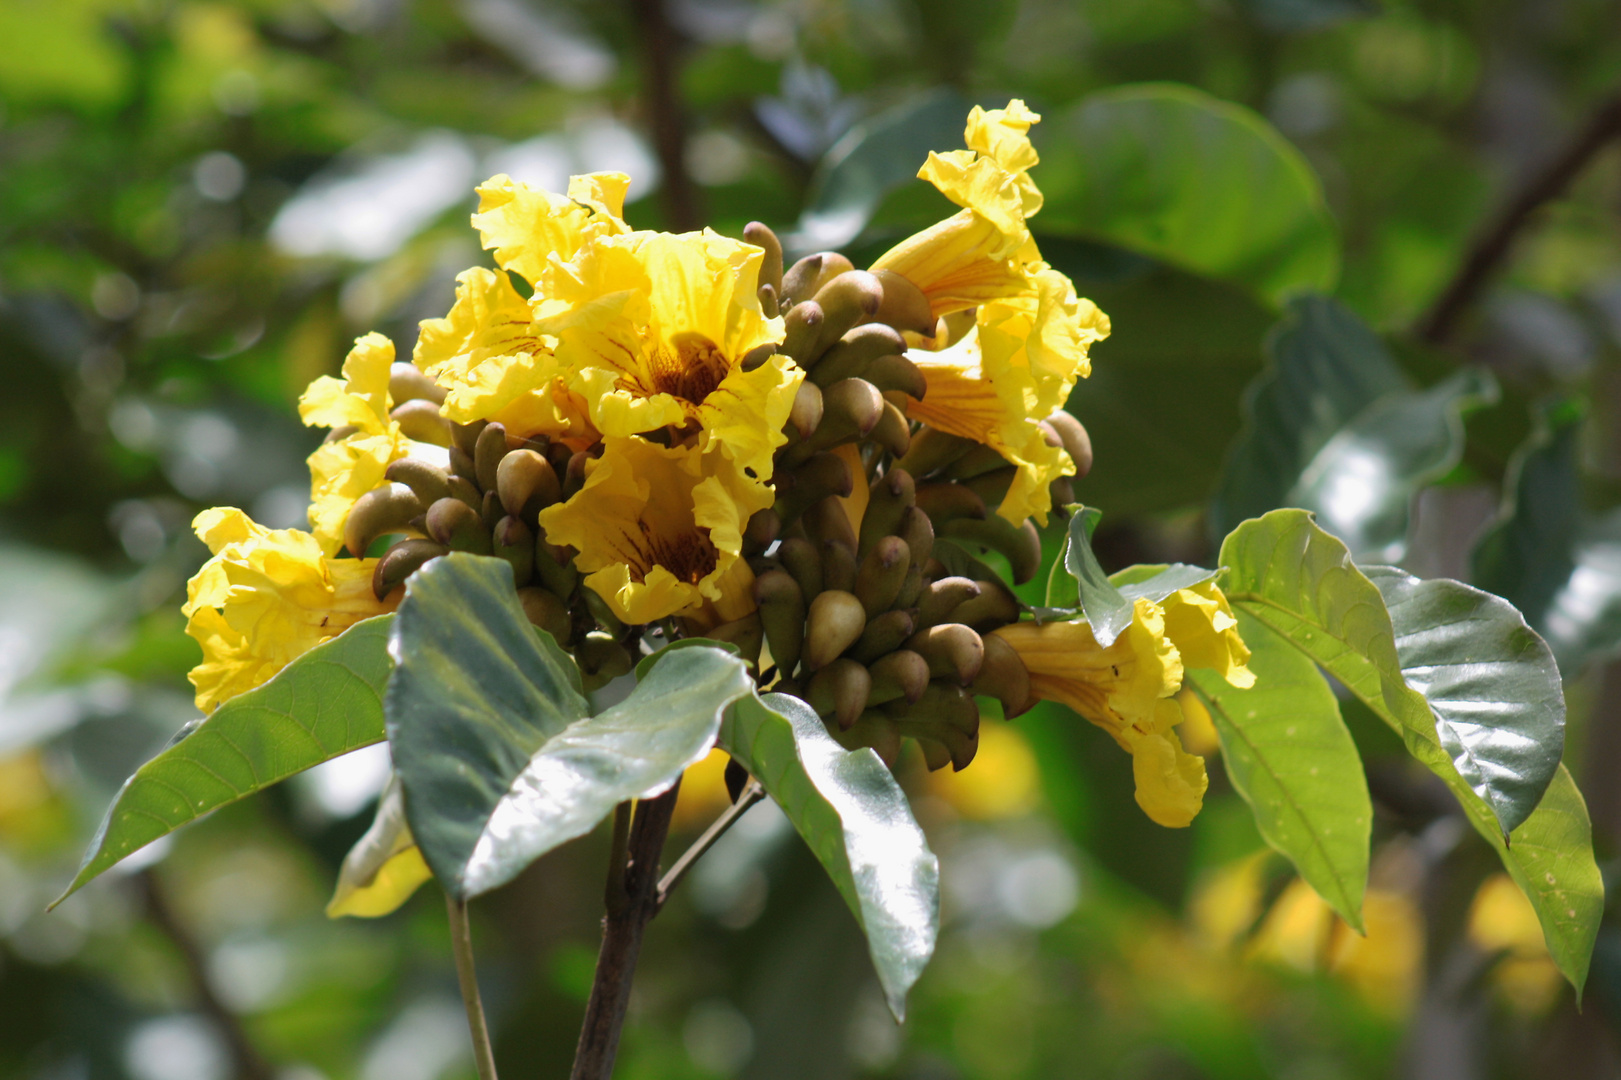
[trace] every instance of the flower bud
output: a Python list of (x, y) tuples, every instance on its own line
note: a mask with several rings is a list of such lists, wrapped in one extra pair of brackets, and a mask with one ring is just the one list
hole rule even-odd
[(472, 509), (482, 514), (483, 502), (483, 494), (478, 488), (476, 484), (465, 476), (457, 474), (453, 474), (448, 477), (447, 484), (450, 496), (463, 502)]
[(927, 385), (923, 372), (913, 361), (902, 355), (887, 355), (878, 358), (866, 366), (862, 376), (886, 394), (897, 392), (916, 400), (922, 400), (925, 396)]
[(916, 505), (929, 516), (937, 536), (944, 536), (946, 525), (958, 520), (980, 520), (985, 518), (987, 509), (983, 501), (970, 489), (954, 483), (929, 483), (916, 486)]
[(829, 496), (808, 507), (801, 517), (801, 522), (808, 537), (816, 542), (835, 540), (845, 545), (853, 554), (857, 547), (857, 540), (848, 515), (838, 497)]
[(777, 318), (781, 313), (781, 307), (776, 289), (768, 283), (759, 285), (757, 289), (757, 298), (763, 315), (767, 318)]
[(422, 399), (437, 405), (442, 405), (446, 398), (447, 391), (435, 383), (432, 379), (410, 362), (396, 361), (390, 365), (389, 397), (397, 405), (411, 400)]
[(978, 596), (981, 590), (980, 584), (966, 577), (950, 576), (938, 579), (926, 587), (917, 603), (917, 622), (920, 629), (944, 622), (951, 613), (965, 601)]
[(430, 400), (418, 398), (404, 402), (391, 411), (390, 418), (399, 424), (401, 432), (409, 439), (438, 446), (449, 446), (451, 442), (450, 424), (441, 414), (438, 404)]
[(906, 455), (898, 463), (916, 478), (925, 477), (950, 464), (965, 454), (976, 445), (972, 440), (949, 434), (924, 425), (914, 434)]
[(432, 541), (423, 539), (409, 539), (396, 544), (378, 560), (373, 572), (372, 585), (375, 597), (381, 601), (420, 567), (432, 559), (447, 553), (449, 549)]
[(717, 625), (709, 629), (703, 636), (715, 641), (729, 643), (738, 647), (741, 657), (753, 667), (758, 669), (764, 635), (762, 615), (756, 610), (739, 619)]
[(526, 616), (531, 623), (551, 636), (561, 645), (566, 645), (572, 634), (572, 619), (567, 604), (545, 588), (528, 587), (518, 589), (518, 596)]
[(506, 514), (521, 519), (527, 523), (535, 522), (540, 511), (560, 501), (561, 486), (552, 465), (544, 455), (532, 449), (517, 449), (509, 452), (500, 459), (496, 469), (496, 490)]
[(824, 401), (820, 386), (806, 379), (801, 382), (789, 412), (789, 424), (801, 439), (808, 438), (820, 424), (824, 411)]
[(454, 550), (487, 556), (492, 553), (491, 536), (480, 515), (457, 498), (449, 497), (437, 501), (428, 508), (426, 522), (427, 531), (434, 540)]
[(535, 557), (533, 533), (523, 521), (513, 516), (505, 516), (500, 519), (493, 529), (492, 546), (494, 555), (508, 562), (512, 569), (515, 585), (520, 588), (528, 585), (532, 577)]
[(853, 592), (859, 565), (853, 549), (842, 540), (830, 539), (822, 542), (819, 551), (822, 568), (823, 589)]
[(425, 507), (440, 499), (450, 495), (449, 476), (443, 468), (418, 458), (406, 457), (390, 462), (385, 471), (385, 479), (397, 483), (402, 483), (411, 488), (421, 505)]
[(849, 330), (872, 319), (883, 297), (882, 286), (874, 275), (866, 271), (852, 269), (839, 274), (822, 285), (812, 299), (823, 311), (825, 318), (807, 348), (808, 364), (813, 365)]
[(995, 634), (982, 637), (985, 651), (982, 667), (970, 687), (972, 693), (996, 698), (1002, 704), (1005, 718), (1012, 719), (1029, 709), (1036, 700), (1032, 695), (1029, 672), (1014, 647)]
[(824, 416), (815, 430), (804, 442), (788, 449), (784, 459), (797, 455), (800, 461), (815, 451), (831, 449), (841, 444), (865, 438), (882, 419), (885, 402), (879, 391), (864, 379), (843, 379), (823, 391)]
[(777, 557), (785, 570), (797, 583), (807, 603), (823, 590), (823, 577), (821, 557), (814, 542), (802, 537), (788, 537), (780, 543), (777, 550)]
[(850, 652), (851, 657), (863, 663), (870, 663), (900, 647), (914, 632), (914, 622), (911, 614), (903, 610), (891, 610), (882, 613), (871, 619)]
[(452, 424), (453, 446), (461, 451), (471, 459), (475, 453), (477, 440), (488, 422), (484, 420), (478, 420), (466, 425)]
[(861, 522), (858, 552), (864, 555), (881, 538), (897, 533), (904, 517), (915, 504), (915, 488), (911, 475), (904, 469), (892, 465), (869, 487), (869, 501)]
[(869, 435), (872, 441), (896, 458), (903, 456), (909, 447), (911, 432), (909, 423), (904, 413), (893, 403), (885, 400), (882, 416)]
[(902, 736), (895, 721), (880, 712), (870, 710), (863, 713), (859, 720), (848, 729), (835, 729), (831, 731), (833, 738), (847, 750), (873, 749), (886, 766), (893, 766), (899, 757), (902, 746)]
[(743, 230), (743, 239), (747, 242), (761, 248), (764, 252), (757, 280), (763, 284), (770, 285), (775, 291), (782, 286), (784, 269), (783, 250), (780, 241), (772, 229), (763, 223), (755, 221), (746, 225)]
[(887, 536), (877, 542), (860, 562), (853, 591), (862, 604), (869, 619), (889, 609), (893, 604), (911, 564), (910, 554), (904, 541), (895, 536)]
[(928, 561), (932, 554), (934, 539), (933, 527), (928, 515), (914, 505), (905, 510), (894, 532), (907, 542), (913, 566), (920, 569)]
[(872, 662), (868, 669), (873, 683), (868, 702), (869, 706), (903, 699), (908, 703), (916, 702), (926, 690), (930, 681), (929, 665), (919, 654), (907, 649), (897, 649)]
[(936, 770), (949, 763), (958, 771), (966, 767), (977, 753), (980, 716), (978, 707), (970, 694), (961, 687), (936, 681), (931, 683), (917, 703), (894, 713), (898, 733), (917, 739), (930, 770)]
[(746, 523), (743, 535), (743, 549), (745, 553), (757, 553), (765, 550), (777, 539), (782, 527), (782, 518), (778, 511), (768, 507), (754, 513)]
[(881, 270), (874, 272), (884, 293), (875, 318), (894, 327), (927, 336), (934, 335), (937, 321), (927, 297), (912, 281), (893, 271)]
[(955, 680), (959, 685), (969, 685), (978, 674), (984, 660), (984, 647), (980, 635), (963, 624), (947, 623), (930, 627), (916, 633), (905, 643), (905, 647), (921, 655), (927, 663), (932, 676), (937, 679), (946, 678)]
[(826, 320), (822, 309), (814, 302), (809, 300), (792, 305), (784, 317), (784, 340), (778, 350), (791, 357), (803, 367), (812, 355), (811, 350), (819, 345), (821, 329)]
[(945, 480), (963, 481), (997, 469), (1005, 468), (1009, 464), (1000, 452), (988, 445), (975, 443), (969, 449), (941, 471), (941, 475)]
[(627, 650), (611, 635), (597, 631), (588, 633), (577, 649), (575, 655), (581, 669), (583, 686), (589, 692), (605, 685), (614, 679), (629, 673), (633, 666), (633, 661)]
[(948, 538), (965, 541), (999, 553), (1009, 561), (1015, 585), (1031, 579), (1041, 566), (1041, 545), (1039, 533), (1029, 519), (1016, 527), (999, 516), (993, 515), (982, 520), (962, 519), (951, 520), (941, 526), (936, 518), (938, 535)]
[(800, 586), (789, 573), (783, 570), (771, 570), (756, 577), (753, 588), (762, 627), (772, 658), (781, 674), (787, 676), (797, 667), (803, 648), (806, 614), (806, 602)]
[(391, 483), (364, 494), (354, 503), (344, 524), (344, 544), (355, 558), (364, 558), (372, 542), (386, 533), (411, 530), (409, 523), (423, 512), (423, 505), (411, 488), (401, 483)]
[(578, 582), (578, 570), (573, 566), (571, 549), (559, 548), (547, 542), (543, 532), (538, 532), (535, 540), (534, 577), (537, 582), (565, 602), (574, 595)]
[(806, 702), (823, 717), (832, 716), (841, 729), (848, 729), (856, 722), (864, 710), (871, 688), (871, 678), (866, 668), (850, 658), (839, 658), (817, 671), (806, 685)]
[(498, 490), (498, 466), (508, 451), (504, 426), (498, 423), (489, 423), (477, 438), (473, 455), (475, 464), (475, 477), (482, 490), (488, 492)]
[(967, 625), (983, 634), (1002, 626), (1018, 621), (1021, 611), (1018, 601), (999, 581), (978, 581), (979, 594), (965, 600), (949, 613), (947, 621)]
[(779, 471), (776, 480), (777, 499), (774, 508), (782, 523), (796, 521), (805, 510), (831, 496), (848, 497), (853, 489), (853, 478), (848, 463), (839, 455), (825, 451), (814, 454), (802, 464), (788, 471)]
[(808, 610), (803, 658), (807, 670), (815, 671), (839, 656), (858, 639), (866, 624), (866, 614), (861, 602), (851, 593), (840, 590), (829, 589), (818, 595), (811, 603)]
[(1060, 408), (1043, 421), (1058, 435), (1062, 445), (1075, 464), (1075, 478), (1084, 478), (1089, 472), (1093, 463), (1093, 450), (1089, 434), (1080, 421), (1066, 411)]
[(964, 481), (963, 484), (979, 496), (987, 507), (1000, 506), (1018, 475), (1017, 466), (1008, 465), (981, 474)]
[(873, 322), (861, 325), (849, 330), (825, 352), (810, 374), (809, 379), (823, 388), (847, 377), (864, 377), (866, 369), (883, 356), (903, 354), (908, 346), (905, 339), (892, 327), (881, 322)]

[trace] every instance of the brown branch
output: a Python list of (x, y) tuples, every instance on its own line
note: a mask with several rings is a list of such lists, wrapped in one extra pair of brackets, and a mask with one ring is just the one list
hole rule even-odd
[(1606, 99), (1559, 153), (1538, 170), (1475, 241), (1457, 273), (1419, 323), (1416, 331), (1422, 339), (1437, 346), (1449, 341), (1462, 314), (1473, 303), (1508, 254), (1519, 233), (1542, 205), (1558, 197), (1608, 142), (1621, 136), (1621, 93)]
[(610, 1080), (620, 1035), (626, 1014), (634, 972), (645, 928), (658, 910), (659, 862), (679, 789), (679, 781), (670, 790), (656, 798), (638, 803), (628, 842), (629, 863), (624, 870), (624, 903), (616, 909), (610, 908), (604, 920), (604, 935), (572, 1073), (572, 1080)]
[(677, 80), (677, 42), (663, 0), (632, 0), (633, 17), (640, 42), (643, 64), (643, 95), (654, 144), (663, 175), (663, 199), (669, 227), (674, 231), (690, 231), (700, 227), (702, 216), (698, 192), (686, 167), (686, 135)]
[(140, 872), (137, 878), (144, 896), (147, 917), (171, 942), (181, 955), (200, 1009), (215, 1025), (225, 1038), (235, 1074), (241, 1080), (271, 1080), (272, 1070), (253, 1045), (239, 1019), (218, 996), (211, 981), (203, 949), (180, 920), (169, 902), (160, 880), (152, 868)]

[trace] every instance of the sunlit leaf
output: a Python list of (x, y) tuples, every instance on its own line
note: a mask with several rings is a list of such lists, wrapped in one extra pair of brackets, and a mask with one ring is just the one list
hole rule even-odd
[(1370, 566), (1362, 569), (1382, 594), (1396, 635), (1396, 646), (1406, 683), (1426, 697), (1435, 716), (1439, 738), (1465, 782), (1490, 805), (1505, 831), (1511, 832), (1533, 812), (1558, 767), (1564, 750), (1565, 702), (1558, 669), (1548, 645), (1529, 628), (1521, 614), (1504, 599), (1449, 579), (1424, 581), (1393, 567)]
[[(1076, 603), (1085, 616), (1099, 645), (1106, 648), (1132, 623), (1133, 605), (1104, 573), (1091, 547), (1091, 536), (1102, 513), (1095, 508), (1075, 506), (1072, 510), (1062, 563), (1063, 572), (1075, 582)], [(1049, 584), (1049, 606), (1053, 606), (1054, 588)], [(1053, 577), (1059, 576), (1059, 568), (1054, 566)]]
[(1362, 930), (1362, 904), (1369, 868), (1372, 807), (1360, 756), (1341, 716), (1334, 694), (1314, 662), (1240, 609), (1239, 631), (1253, 652), (1248, 666), (1257, 679), (1250, 689), (1233, 688), (1212, 670), (1189, 670), (1188, 679), (1210, 712), (1221, 743), (1223, 763), (1234, 786), (1250, 805), (1262, 835), (1271, 846), (1291, 859), (1303, 879), (1351, 926)]
[(357, 624), (298, 658), (263, 685), (230, 700), (188, 729), (124, 783), (63, 899), (115, 863), (157, 839), (215, 809), (342, 754), (379, 741), (384, 737), (383, 693), (389, 678), (388, 638), (393, 616), (380, 616)]
[(547, 635), (529, 625), (519, 604), (507, 562), (455, 553), (432, 562), (409, 579), (390, 646), (397, 665), (387, 694), (389, 741), (405, 793), (410, 828), (435, 875), (452, 895), (468, 899), (505, 884), (546, 851), (587, 832), (623, 801), (658, 795), (710, 749), (727, 706), (753, 689), (745, 664), (725, 649), (695, 647), (665, 650), (626, 699), (594, 717), (580, 692), (578, 668)]
[(1035, 132), (1042, 159), (1037, 179), (1047, 199), (1037, 221), (1043, 231), (1103, 241), (1160, 258), (1196, 272), (1245, 285), (1275, 302), (1294, 289), (1332, 289), (1339, 271), (1339, 242), (1316, 175), (1299, 151), (1257, 113), (1189, 87), (1173, 84), (1143, 84), (1113, 88), (1088, 96)]
[(1603, 904), (1603, 886), (1594, 859), (1585, 804), (1562, 766), (1536, 810), (1505, 839), (1492, 807), (1466, 783), (1439, 736), (1429, 701), (1404, 678), (1392, 623), (1378, 588), (1354, 565), (1344, 544), (1316, 526), (1304, 510), (1279, 510), (1241, 525), (1222, 545), (1220, 583), (1230, 602), (1327, 670), (1400, 735), (1409, 751), (1448, 785), (1474, 827), (1494, 848), (1537, 912), (1553, 959), (1579, 992), (1585, 978)]
[(777, 802), (829, 874), (866, 934), (870, 953), (892, 1012), (903, 1020), (907, 995), (931, 956), (938, 933), (939, 867), (894, 776), (870, 748), (847, 752), (834, 741), (815, 712), (799, 698), (778, 694), (739, 700), (721, 729), (720, 746), (739, 760)]

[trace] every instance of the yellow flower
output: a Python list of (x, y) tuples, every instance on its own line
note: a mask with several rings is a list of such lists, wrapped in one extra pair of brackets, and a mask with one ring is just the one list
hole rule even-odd
[(1026, 291), (980, 306), (975, 325), (959, 342), (937, 352), (912, 348), (908, 354), (926, 376), (927, 392), (921, 401), (908, 402), (907, 416), (948, 433), (979, 441), (995, 449), (1018, 468), (1017, 476), (997, 512), (1016, 525), (1031, 515), (1044, 525), (1052, 502), (1047, 485), (1059, 477), (1074, 474), (1075, 464), (1060, 446), (1050, 445), (1038, 422), (1064, 405), (1077, 379), (1089, 373), (1088, 347), (1109, 333), (1108, 318), (1089, 301), (1078, 298), (1067, 276), (1036, 263), (1028, 276)]
[(1023, 264), (1040, 259), (1028, 230), (1027, 219), (1039, 210), (1043, 199), (1027, 171), (1039, 161), (1026, 133), (1041, 118), (1016, 98), (1004, 109), (985, 111), (976, 106), (970, 114), (965, 132), (966, 150), (931, 154), (918, 174), (963, 208), (957, 214), (901, 242), (878, 259), (871, 269), (893, 271), (909, 279), (927, 295), (935, 316), (945, 315), (1012, 294), (1024, 285)]
[(542, 511), (540, 523), (552, 543), (577, 549), (576, 566), (588, 575), (584, 583), (603, 597), (621, 620), (635, 624), (701, 611), (708, 600), (723, 620), (740, 618), (753, 606), (744, 563), (740, 559), (743, 527), (753, 513), (772, 504), (771, 489), (747, 476), (726, 456), (687, 445), (667, 448), (636, 437), (607, 436), (604, 455), (596, 461), (582, 489), (566, 502)]
[(601, 238), (582, 249), (577, 259), (548, 277), (548, 308), (557, 307), (538, 324), (557, 337), (557, 355), (572, 388), (587, 404), (593, 424), (607, 436), (625, 436), (693, 425), (701, 432), (701, 445), (719, 444), (730, 457), (762, 479), (770, 478), (772, 452), (787, 440), (782, 430), (803, 372), (785, 356), (773, 356), (750, 372), (741, 363), (750, 350), (783, 339), (781, 319), (766, 319), (758, 304), (757, 283), (762, 249), (706, 231), (679, 235), (645, 232)]
[[(313, 534), (324, 554), (333, 555), (341, 548), (344, 523), (356, 499), (383, 483), (387, 464), (421, 446), (402, 435), (398, 424), (390, 418), (389, 376), (395, 353), (393, 343), (376, 332), (359, 338), (342, 366), (343, 379), (323, 376), (313, 381), (301, 397), (298, 409), (305, 424), (349, 430), (343, 437), (320, 445), (308, 459), (312, 482), (312, 503), (309, 513)], [(443, 449), (426, 450), (431, 460), (444, 455)]]
[(497, 265), (524, 277), (533, 286), (539, 286), (553, 254), (564, 260), (572, 259), (581, 247), (595, 237), (629, 232), (629, 228), (622, 219), (622, 206), (630, 178), (621, 173), (596, 173), (571, 177), (566, 197), (539, 189), (501, 174), (491, 178), (477, 189), (481, 202), (471, 221), (481, 234), (484, 249), (494, 249)]
[(182, 611), (189, 617), (187, 632), (202, 645), (204, 660), (190, 672), (198, 708), (207, 713), (233, 697), (262, 684), (297, 657), (362, 620), (392, 610), (394, 604), (377, 601), (370, 586), (375, 560), (329, 559), (313, 535), (297, 530), (267, 530), (234, 508), (215, 508), (199, 513), (192, 526), (214, 555), (188, 583), (188, 599)]
[(1085, 620), (1040, 624), (1026, 621), (994, 631), (1016, 650), (1029, 670), (1032, 696), (1064, 704), (1109, 733), (1132, 756), (1137, 802), (1153, 821), (1169, 827), (1187, 826), (1200, 810), (1208, 781), (1202, 759), (1185, 751), (1175, 729), (1184, 717), (1176, 699), (1186, 666), (1213, 668), (1238, 687), (1253, 686), (1254, 678), (1245, 666), (1248, 656), (1224, 596), (1212, 583), (1206, 583), (1168, 596), (1163, 606), (1143, 598), (1135, 601), (1132, 624), (1107, 648), (1101, 648)]
[(513, 435), (528, 437), (540, 434), (564, 440), (581, 450), (599, 438), (587, 419), (583, 400), (569, 393), (553, 354), (556, 339), (538, 332), (531, 303), (520, 296), (506, 274), (475, 267), (459, 275), (456, 300), (446, 318), (424, 320), (413, 358), (416, 365), (448, 390), (441, 412), (455, 424), (487, 419), (502, 423)]

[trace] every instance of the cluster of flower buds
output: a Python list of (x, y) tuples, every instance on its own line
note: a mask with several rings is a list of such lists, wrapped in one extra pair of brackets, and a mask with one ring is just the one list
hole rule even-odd
[(362, 559), (381, 537), (392, 540), (375, 563), (371, 584), (378, 599), (383, 600), (427, 561), (452, 551), (499, 557), (511, 565), (520, 600), (529, 619), (575, 654), (589, 687), (629, 672), (633, 662), (627, 629), (595, 592), (581, 587), (572, 549), (549, 544), (537, 520), (541, 511), (572, 496), (583, 486), (590, 454), (541, 437), (513, 439), (500, 423), (453, 424), (440, 414), (445, 392), (409, 363), (394, 363), (390, 375), (390, 398), (397, 403), (390, 415), (419, 447), (445, 449), (444, 460), (429, 460), (429, 454), (416, 454), (391, 461), (385, 473), (386, 484), (358, 498), (344, 525), (344, 545), (353, 556)]

